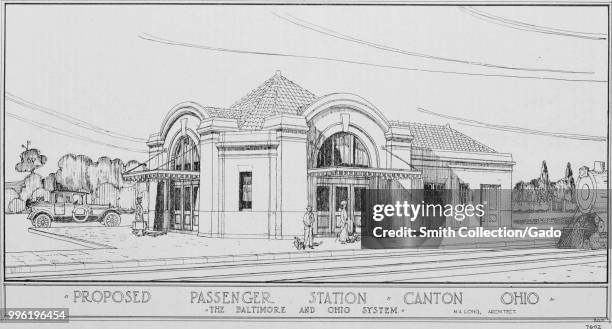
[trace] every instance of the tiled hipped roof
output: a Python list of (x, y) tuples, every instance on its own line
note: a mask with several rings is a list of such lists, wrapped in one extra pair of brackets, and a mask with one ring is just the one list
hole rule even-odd
[(237, 119), (238, 118), (240, 113), (226, 109), (222, 108), (210, 107), (205, 107), (205, 109), (210, 116), (217, 118)]
[(391, 126), (397, 126), (408, 127), (413, 137), (413, 146), (422, 148), (437, 149), (465, 152), (473, 152), (496, 153), (496, 151), (489, 147), (462, 133), (452, 128), (448, 125), (438, 125), (397, 121), (391, 121)]
[[(255, 89), (226, 109), (209, 107), (205, 109), (213, 116), (217, 117), (237, 119), (240, 130), (257, 130), (262, 129), (263, 123), (266, 118), (280, 113), (301, 114), (305, 107), (313, 103), (317, 98), (314, 94), (281, 75), (279, 70), (276, 74)], [(454, 129), (449, 126), (397, 121), (390, 121), (391, 126), (408, 127), (413, 137), (413, 146), (422, 148), (437, 149), (465, 152), (476, 152), (497, 153), (493, 149)]]
[(237, 113), (239, 129), (252, 130), (260, 129), (265, 119), (270, 116), (281, 113), (294, 114), (299, 114), (299, 109), (313, 102), (317, 98), (314, 94), (284, 77), (277, 71), (275, 75), (231, 106), (229, 110)]

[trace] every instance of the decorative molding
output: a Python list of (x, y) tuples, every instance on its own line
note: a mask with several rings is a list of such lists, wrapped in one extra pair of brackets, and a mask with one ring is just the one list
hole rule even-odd
[(417, 178), (421, 177), (421, 172), (417, 171), (407, 170), (368, 168), (342, 167), (334, 167), (330, 168), (325, 168), (309, 169), (307, 172), (309, 176), (320, 177), (340, 176), (345, 177), (375, 177), (389, 179), (396, 179)]
[(251, 145), (247, 145), (225, 144), (218, 144), (217, 149), (221, 151), (245, 151), (268, 150), (275, 150), (278, 148), (278, 144), (269, 144)]
[(148, 170), (146, 171), (140, 171), (127, 174), (123, 174), (123, 179), (128, 181), (132, 181), (139, 182), (151, 180), (162, 180), (166, 179), (183, 180), (199, 179), (200, 175), (200, 171), (184, 171), (162, 170)]

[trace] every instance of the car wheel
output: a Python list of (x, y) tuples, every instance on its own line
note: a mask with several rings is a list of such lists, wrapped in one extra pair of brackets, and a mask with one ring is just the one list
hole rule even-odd
[(46, 214), (40, 214), (33, 220), (34, 227), (39, 228), (49, 228), (51, 225), (51, 221), (52, 221), (50, 216)]
[(105, 226), (110, 227), (114, 227), (119, 226), (121, 222), (121, 218), (120, 215), (114, 212), (108, 212), (104, 217), (103, 221)]

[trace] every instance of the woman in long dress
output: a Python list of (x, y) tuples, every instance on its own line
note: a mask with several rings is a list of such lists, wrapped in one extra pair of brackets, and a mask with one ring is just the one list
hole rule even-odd
[(347, 202), (342, 200), (341, 204), (340, 213), (340, 222), (341, 229), (338, 235), (338, 239), (342, 244), (346, 243), (346, 242), (348, 238), (348, 215), (346, 210), (346, 206)]

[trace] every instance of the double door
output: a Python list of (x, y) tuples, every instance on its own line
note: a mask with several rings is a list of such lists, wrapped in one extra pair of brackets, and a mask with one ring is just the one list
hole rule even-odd
[(344, 201), (347, 215), (352, 220), (353, 226), (348, 229), (352, 232), (360, 232), (361, 222), (361, 196), (367, 185), (351, 184), (322, 184), (317, 186), (315, 207), (317, 214), (317, 218), (315, 231), (318, 235), (327, 236), (332, 236), (338, 233), (342, 229), (341, 220), (341, 211)]
[(171, 215), (171, 229), (183, 231), (196, 231), (197, 233), (199, 222), (199, 208), (198, 197), (199, 185), (197, 181), (175, 181), (170, 188), (171, 200), (172, 200)]

